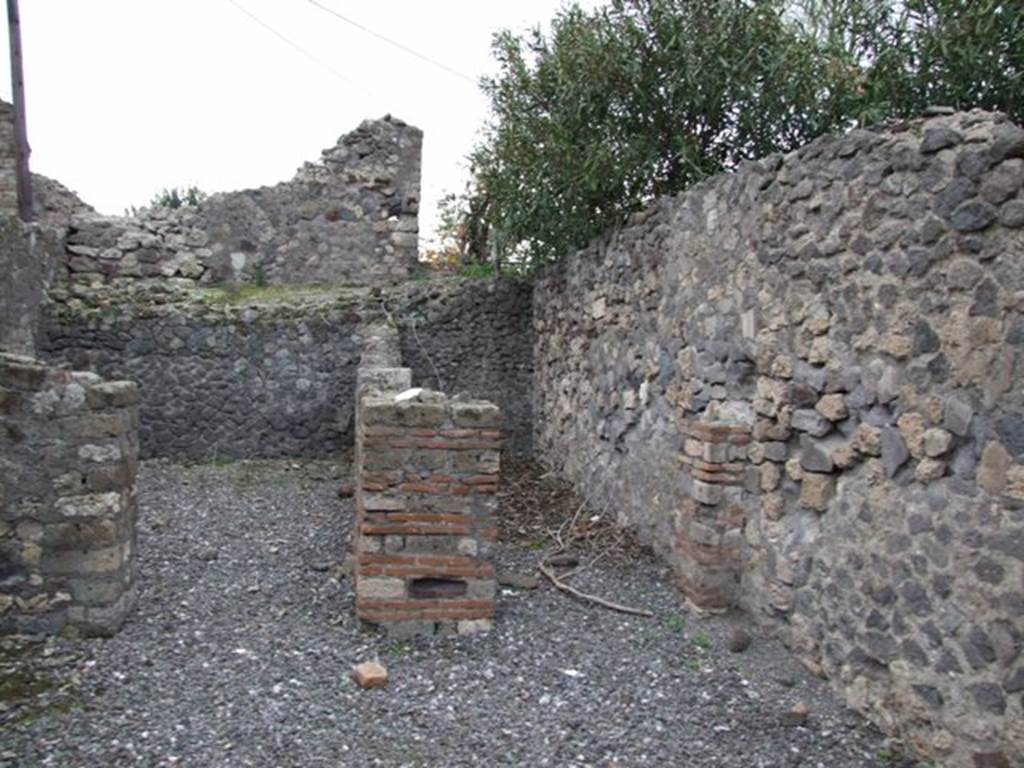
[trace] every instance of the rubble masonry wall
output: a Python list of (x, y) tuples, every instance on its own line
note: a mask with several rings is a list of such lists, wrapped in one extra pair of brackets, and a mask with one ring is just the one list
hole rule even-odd
[(133, 382), (106, 382), (94, 374), (53, 369), (30, 358), (0, 354), (0, 633), (51, 634), (66, 631), (105, 636), (117, 631), (135, 601), (135, 564), (138, 395)]
[(546, 270), (534, 290), (535, 446), (542, 456), (654, 545), (674, 566), (680, 585), (692, 602), (710, 610), (740, 604), (761, 620), (777, 626), (809, 665), (825, 672), (850, 703), (945, 765), (1010, 765), (1024, 761), (1024, 263), (1024, 130), (998, 115), (972, 111), (819, 139), (796, 152), (744, 164), (634, 216), (628, 225)]

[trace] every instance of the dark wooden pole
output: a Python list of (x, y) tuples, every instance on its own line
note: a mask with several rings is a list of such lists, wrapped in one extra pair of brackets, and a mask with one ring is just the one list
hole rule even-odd
[(14, 126), (16, 149), (16, 173), (19, 217), (23, 221), (28, 222), (33, 220), (33, 210), (32, 187), (29, 165), (30, 148), (28, 143), (25, 113), (24, 80), (23, 75), (19, 9), (17, 0), (7, 0), (7, 11), (9, 26), (11, 69), (14, 116)]

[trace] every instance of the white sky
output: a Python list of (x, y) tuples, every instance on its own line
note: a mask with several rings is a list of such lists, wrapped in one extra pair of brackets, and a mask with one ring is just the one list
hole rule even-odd
[[(467, 176), (464, 161), (487, 114), (487, 103), (475, 83), (479, 76), (496, 70), (490, 51), (492, 33), (505, 27), (520, 31), (548, 21), (563, 4), (560, 0), (388, 0), (384, 2), (317, 0), (359, 23), (471, 77), (473, 84), (428, 64), (345, 23), (303, 0), (20, 0), (31, 168), (63, 183), (102, 213), (121, 214), (128, 205), (143, 205), (164, 187), (195, 185), (208, 192), (255, 187), (289, 179), (304, 161), (319, 159), (319, 153), (366, 118), (392, 114), (425, 130), (420, 236), (433, 237), (437, 201), (444, 192), (461, 190)], [(6, 28), (0, 58), (0, 95), (11, 100)], [(240, 11), (234, 1), (322, 62), (312, 61)], [(598, 0), (584, 0), (585, 7), (599, 6)]]

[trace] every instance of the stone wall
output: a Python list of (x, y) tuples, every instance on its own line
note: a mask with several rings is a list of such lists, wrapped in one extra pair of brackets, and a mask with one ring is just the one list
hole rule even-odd
[[(359, 619), (381, 625), (393, 636), (469, 633), (490, 629), (496, 592), (495, 569), (490, 557), (497, 531), (495, 520), (501, 441), (499, 408), (491, 403), (458, 397), (450, 399), (440, 392), (410, 387), (410, 369), (397, 367), (397, 337), (392, 340), (393, 354), (382, 354), (378, 344), (359, 371), (356, 448), (355, 607)], [(376, 342), (387, 341), (396, 334), (385, 327), (367, 334)]]
[(745, 164), (633, 217), (627, 226), (554, 266), (538, 281), (534, 296), (536, 446), (593, 501), (617, 512), (620, 522), (635, 528), (672, 563), (690, 600), (709, 609), (738, 603), (779, 629), (812, 667), (823, 670), (854, 705), (943, 765), (1009, 765), (1024, 762), (1024, 354), (1024, 130), (992, 114), (972, 111), (817, 140), (797, 152)]
[(300, 287), (195, 287), (170, 279), (152, 285), (108, 286), (86, 298), (60, 288), (51, 290), (42, 325), (39, 354), (45, 359), (140, 383), (142, 417), (140, 431), (143, 457), (162, 456), (196, 460), (236, 457), (331, 454), (352, 445), (356, 369), (371, 350), (365, 347), (379, 318), (388, 317), (397, 330), (395, 345), (396, 366), (410, 365), (414, 383), (435, 387), (434, 365), (450, 391), (508, 404), (501, 412), (513, 451), (529, 450), (531, 370), (529, 285), (478, 280), (437, 280), (384, 289)]
[(17, 177), (17, 158), (14, 123), (14, 106), (0, 99), (0, 214), (8, 216), (17, 216), (18, 210)]
[(422, 131), (389, 116), (380, 120), (366, 121), (323, 153), (319, 163), (306, 163), (291, 181), (257, 189), (215, 194), (195, 206), (146, 208), (131, 217), (105, 217), (90, 213), (74, 216), (67, 239), (64, 277), (75, 294), (89, 296), (105, 285), (172, 278), (198, 284), (245, 281), (261, 284), (296, 283), (377, 283), (398, 281), (409, 277), (418, 260), (418, 217)]
[(492, 280), (453, 279), (441, 282), (408, 284), (388, 301), (388, 307), (399, 329), (403, 363), (412, 369), (414, 384), (455, 394), (462, 392), (500, 404), (507, 447), (512, 453), (527, 454), (532, 450), (533, 415), (532, 410), (532, 347), (533, 343), (531, 285), (510, 279)]
[(248, 298), (219, 290), (118, 299), (108, 295), (105, 306), (73, 308), (57, 302), (48, 306), (42, 352), (45, 358), (108, 376), (138, 381), (141, 399), (140, 437), (143, 457), (161, 456), (193, 460), (214, 460), (219, 458), (329, 455), (353, 443), (353, 394), (361, 346), (359, 334), (361, 300), (357, 292), (271, 293)]
[(0, 350), (29, 355), (35, 354), (38, 339), (42, 307), (61, 245), (59, 233), (46, 228), (24, 224), (14, 215), (0, 215), (0, 273), (4, 278), (0, 282)]
[(66, 630), (90, 634), (111, 634), (117, 630), (134, 603), (137, 434), (137, 390), (132, 382), (105, 382), (93, 373), (76, 373), (48, 368), (30, 358), (0, 354), (0, 633), (51, 634)]

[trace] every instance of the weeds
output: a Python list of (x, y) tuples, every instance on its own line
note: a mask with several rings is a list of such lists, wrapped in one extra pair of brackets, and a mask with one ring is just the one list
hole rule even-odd
[(711, 648), (713, 643), (709, 635), (701, 630), (694, 636), (692, 641), (695, 646), (703, 650), (707, 650)]
[(679, 615), (671, 615), (665, 619), (665, 625), (667, 629), (674, 633), (680, 634), (685, 631), (686, 625), (686, 621), (684, 617)]

